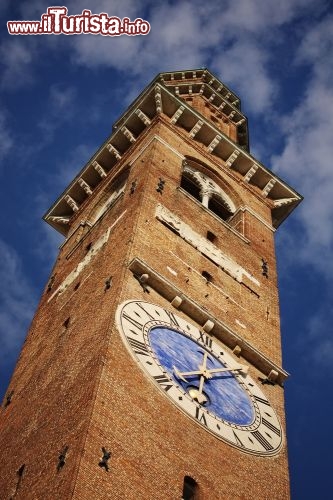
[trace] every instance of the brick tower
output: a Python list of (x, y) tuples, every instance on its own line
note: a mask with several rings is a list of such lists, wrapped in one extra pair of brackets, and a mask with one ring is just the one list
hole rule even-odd
[(44, 292), (2, 406), (0, 436), (0, 499), (115, 499), (174, 500), (289, 499), (289, 485), (285, 427), (283, 383), (288, 374), (282, 369), (274, 231), (302, 199), (299, 195), (249, 154), (247, 120), (241, 111), (239, 98), (206, 69), (159, 74), (117, 121), (110, 136), (47, 213), (44, 219), (66, 237)]

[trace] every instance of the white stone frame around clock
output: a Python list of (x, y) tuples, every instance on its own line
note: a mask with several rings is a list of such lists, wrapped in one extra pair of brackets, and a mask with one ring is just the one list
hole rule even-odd
[[(172, 403), (180, 410), (207, 431), (232, 446), (244, 452), (260, 456), (274, 456), (281, 450), (283, 443), (283, 432), (277, 416), (263, 392), (249, 375), (235, 375), (235, 377), (249, 396), (254, 407), (255, 417), (251, 425), (243, 426), (228, 422), (210, 412), (191, 398), (181, 386), (176, 384), (158, 361), (149, 344), (149, 332), (151, 328), (158, 326), (164, 326), (177, 331), (198, 343), (200, 338), (209, 339), (210, 347), (201, 343), (201, 347), (214, 355), (222, 363), (229, 366), (238, 362), (229, 354), (227, 349), (190, 322), (160, 306), (141, 300), (128, 300), (118, 306), (116, 314), (116, 323), (127, 349), (145, 374)], [(223, 358), (219, 355), (223, 349)], [(174, 324), (175, 319), (179, 325)], [(145, 362), (149, 359), (149, 364)]]

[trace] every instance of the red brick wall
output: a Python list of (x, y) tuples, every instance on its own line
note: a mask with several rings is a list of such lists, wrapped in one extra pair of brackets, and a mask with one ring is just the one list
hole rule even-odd
[[(125, 193), (92, 229), (83, 228), (80, 241), (77, 230), (62, 247), (53, 272), (55, 279), (51, 291), (46, 289), (28, 335), (9, 389), (14, 391), (12, 403), (2, 411), (0, 441), (0, 490), (5, 500), (14, 494), (18, 478), (16, 472), (24, 462), (26, 467), (15, 498), (30, 499), (58, 498), (97, 499), (101, 498), (130, 499), (181, 499), (183, 476), (190, 475), (199, 483), (200, 499), (289, 499), (286, 446), (277, 457), (264, 458), (245, 454), (214, 437), (184, 415), (153, 385), (129, 354), (115, 325), (114, 315), (118, 304), (130, 298), (145, 299), (165, 307), (173, 307), (154, 290), (147, 296), (127, 267), (134, 257), (140, 258), (275, 362), (281, 364), (278, 300), (273, 235), (270, 229), (270, 208), (253, 186), (244, 183), (238, 176), (162, 117), (157, 119), (121, 161), (116, 171), (131, 165)], [(240, 203), (258, 214), (266, 225), (250, 212), (244, 212), (247, 242), (179, 189), (182, 164), (181, 156), (197, 157), (213, 172), (212, 177), (227, 185)], [(216, 266), (181, 238), (160, 223), (155, 217), (157, 203), (162, 204), (203, 237), (211, 230), (216, 236), (215, 245), (259, 280), (258, 296)], [(108, 241), (63, 293), (49, 300), (56, 289), (86, 255), (88, 242), (94, 244), (121, 215), (123, 216), (111, 231)], [(94, 205), (98, 205), (111, 181), (109, 175), (79, 210), (74, 227), (90, 217)], [(284, 425), (283, 388), (265, 385), (264, 390)], [(99, 467), (103, 447), (110, 451), (109, 472)], [(64, 467), (57, 472), (58, 455), (65, 445), (69, 446)], [(269, 278), (262, 276), (262, 257), (269, 263)], [(160, 177), (166, 181), (162, 195), (155, 190)], [(214, 279), (208, 285), (201, 272), (208, 271)], [(105, 291), (105, 280), (112, 276), (112, 287)], [(262, 375), (252, 366), (250, 370), (252, 378)], [(138, 184), (132, 195), (129, 189), (134, 179)], [(150, 140), (157, 134), (169, 147), (159, 140)], [(176, 271), (176, 276), (168, 271), (167, 266)], [(63, 324), (70, 317), (67, 329)]]

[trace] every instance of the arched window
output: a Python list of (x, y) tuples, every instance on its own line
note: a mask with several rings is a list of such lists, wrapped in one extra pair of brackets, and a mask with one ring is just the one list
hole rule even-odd
[(190, 194), (196, 199), (201, 202), (201, 197), (200, 193), (201, 189), (197, 182), (192, 178), (185, 172), (184, 172), (181, 179), (181, 187)]
[(198, 485), (196, 481), (192, 478), (189, 476), (185, 476), (184, 479), (182, 500), (196, 500), (198, 497), (197, 492), (198, 494)]
[(210, 198), (208, 202), (208, 206), (209, 210), (210, 210), (223, 220), (228, 220), (232, 214), (228, 206), (224, 203), (222, 198), (213, 194)]
[(209, 177), (193, 167), (185, 163), (181, 180), (181, 187), (221, 219), (226, 221), (233, 215), (236, 210), (236, 207), (230, 198), (216, 182)]

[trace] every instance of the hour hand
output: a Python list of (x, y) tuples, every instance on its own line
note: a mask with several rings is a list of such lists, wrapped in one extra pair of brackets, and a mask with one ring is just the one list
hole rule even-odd
[(186, 383), (188, 382), (185, 377), (185, 376), (196, 375), (200, 375), (201, 371), (182, 372), (180, 372), (174, 365), (173, 367), (173, 371), (176, 377)]

